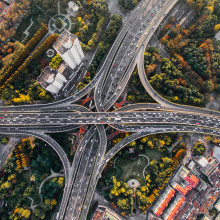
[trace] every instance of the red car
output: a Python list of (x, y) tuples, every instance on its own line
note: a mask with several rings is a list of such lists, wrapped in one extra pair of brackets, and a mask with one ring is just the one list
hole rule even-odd
[(100, 122), (103, 123), (103, 121)]
[(7, 111), (5, 108), (4, 111)]
[(112, 66), (115, 67), (115, 65)]

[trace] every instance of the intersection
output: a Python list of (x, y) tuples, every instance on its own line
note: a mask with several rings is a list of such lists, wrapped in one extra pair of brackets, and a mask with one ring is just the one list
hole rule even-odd
[[(175, 5), (178, 0), (161, 0), (151, 1), (141, 1), (123, 27), (105, 59), (94, 78), (85, 88), (73, 95), (62, 100), (53, 103), (37, 105), (15, 106), (6, 106), (0, 108), (0, 133), (4, 134), (17, 135), (23, 134), (37, 137), (48, 143), (58, 154), (62, 162), (65, 173), (65, 186), (61, 204), (57, 219), (86, 219), (88, 211), (97, 182), (102, 170), (110, 159), (121, 149), (129, 143), (134, 140), (147, 135), (155, 133), (174, 132), (198, 132), (217, 135), (220, 135), (220, 113), (205, 109), (188, 106), (184, 106), (168, 102), (153, 90), (148, 81), (144, 73), (143, 60), (143, 55), (146, 47), (153, 34), (164, 18)], [(136, 64), (137, 64), (142, 84), (146, 90), (159, 104), (142, 104), (130, 105), (113, 112), (107, 112), (121, 95), (131, 76)], [(72, 164), (70, 164), (66, 155), (58, 143), (48, 136), (46, 133), (53, 133), (73, 130), (81, 125), (92, 125), (84, 137), (80, 145), (76, 151)], [(106, 152), (107, 140), (104, 124), (119, 130), (135, 133), (124, 139), (108, 152)], [(81, 98), (91, 91), (94, 88), (94, 96), (97, 112), (93, 112), (86, 108), (73, 103)]]

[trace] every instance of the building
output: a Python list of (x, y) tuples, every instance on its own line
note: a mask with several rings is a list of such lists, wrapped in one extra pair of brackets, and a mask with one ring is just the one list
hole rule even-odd
[(175, 190), (173, 189), (169, 186), (168, 186), (164, 192), (160, 197), (159, 200), (152, 209), (153, 213), (157, 216), (163, 215), (162, 214), (164, 210), (168, 205), (168, 204), (172, 198), (173, 198), (175, 194)]
[[(3, 17), (3, 15), (4, 15), (7, 8), (7, 5), (4, 3), (0, 1), (0, 16)], [(3, 18), (2, 17), (2, 19), (3, 19)]]
[(70, 68), (74, 69), (80, 64), (81, 64), (84, 58), (84, 54), (80, 45), (79, 41), (77, 37), (66, 30), (64, 31), (63, 31), (57, 40), (53, 45), (54, 48), (62, 58), (68, 65)]
[(184, 203), (185, 201), (185, 197), (179, 194), (177, 194), (177, 195), (173, 202), (164, 213), (163, 216), (164, 220), (173, 220), (175, 216), (179, 211), (181, 207)]
[(204, 215), (201, 220), (210, 220), (210, 218), (209, 218), (205, 215)]
[(14, 0), (2, 0), (2, 2), (4, 2), (6, 4), (10, 5), (13, 1)]
[(41, 73), (37, 80), (43, 89), (44, 89), (50, 92), (54, 95), (57, 95), (67, 81), (64, 75), (63, 75), (59, 72), (56, 70), (49, 68), (51, 67), (46, 67)]
[(99, 205), (96, 210), (93, 216), (92, 220), (123, 220), (123, 218), (122, 218), (114, 212), (108, 208), (104, 206)]
[(70, 1), (68, 4), (69, 9), (75, 14), (75, 12), (76, 14), (79, 9), (79, 6), (75, 3), (76, 2)]
[(175, 190), (179, 192), (183, 195), (185, 196), (188, 192), (189, 191), (192, 189), (192, 185), (190, 184), (186, 185), (183, 183), (182, 182), (179, 186), (179, 184), (175, 182), (172, 182), (171, 185)]
[(218, 160), (220, 163), (220, 147), (216, 146), (215, 145), (212, 156)]
[(220, 211), (220, 197), (214, 206), (219, 213)]
[(194, 166), (195, 166), (195, 162), (193, 160), (191, 161), (190, 162), (188, 166), (189, 169), (192, 170), (193, 170)]
[(191, 188), (195, 188), (199, 182), (199, 179), (190, 172), (186, 167), (182, 166), (181, 166), (180, 170), (177, 172), (179, 172), (179, 176), (187, 182), (193, 187)]
[(162, 220), (162, 218), (158, 217), (153, 214), (149, 212), (147, 216), (147, 220)]
[(220, 213), (216, 216), (215, 220), (220, 220)]
[(219, 162), (218, 160), (214, 158), (209, 156), (206, 158), (202, 156), (197, 160), (199, 161), (196, 161), (199, 166), (199, 170), (204, 174), (207, 176), (211, 175), (212, 172), (219, 166)]

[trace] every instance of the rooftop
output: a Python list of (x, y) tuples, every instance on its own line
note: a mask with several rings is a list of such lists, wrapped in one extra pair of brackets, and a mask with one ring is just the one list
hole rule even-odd
[(7, 5), (4, 3), (0, 1), (0, 16), (4, 14), (5, 9), (7, 8)]
[(108, 208), (104, 206), (98, 206), (94, 215), (92, 219), (93, 220), (122, 220), (122, 218), (118, 216), (118, 215)]
[(164, 192), (160, 197), (159, 200), (152, 209), (155, 215), (160, 216), (163, 212), (166, 207), (167, 207), (169, 202), (173, 197), (175, 193), (175, 189), (174, 191), (169, 185)]
[(178, 172), (179, 176), (181, 177), (186, 181), (193, 187), (191, 188), (195, 188), (199, 181), (199, 179), (189, 171), (186, 167), (182, 166), (181, 166)]
[(164, 214), (164, 220), (173, 220), (175, 216), (179, 211), (182, 205), (183, 205), (185, 201), (185, 197), (183, 196), (178, 194), (174, 201), (171, 205), (166, 211)]
[(220, 211), (220, 198), (219, 198), (214, 207), (218, 210), (219, 213)]
[(220, 147), (216, 146), (215, 145), (213, 153), (213, 157), (215, 157), (220, 163)]
[(208, 162), (205, 157), (200, 157), (200, 158), (197, 162), (200, 166), (205, 167), (208, 165)]
[(197, 161), (196, 161), (200, 167), (199, 167), (201, 172), (205, 174), (207, 176), (211, 175), (211, 174), (219, 165), (219, 161), (213, 157), (210, 157), (210, 156), (206, 158), (202, 157), (199, 157), (201, 158)]
[(53, 45), (54, 48), (62, 55), (71, 48), (74, 43), (74, 42), (77, 37), (66, 30), (62, 32), (60, 36), (59, 36), (57, 40)]
[(188, 191), (190, 191), (192, 189), (192, 185), (190, 184), (186, 185), (182, 183), (180, 184), (182, 185), (177, 184), (176, 182), (172, 182), (171, 184), (173, 188), (179, 192), (183, 195), (186, 195)]
[(57, 70), (51, 69), (49, 66), (47, 67), (42, 71), (40, 75), (37, 79), (37, 80), (41, 86), (45, 89), (49, 84), (53, 83), (54, 80), (57, 73)]

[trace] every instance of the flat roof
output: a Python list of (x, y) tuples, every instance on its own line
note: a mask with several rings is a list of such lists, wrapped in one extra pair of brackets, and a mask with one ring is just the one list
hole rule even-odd
[(56, 42), (54, 42), (53, 47), (62, 55), (71, 48), (74, 43), (74, 42), (77, 37), (73, 34), (72, 34), (68, 31), (66, 30), (61, 33), (61, 34), (58, 38)]
[(220, 147), (216, 146), (215, 145), (213, 153), (213, 157), (215, 157), (220, 163)]

